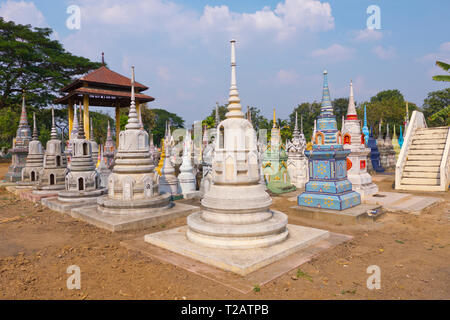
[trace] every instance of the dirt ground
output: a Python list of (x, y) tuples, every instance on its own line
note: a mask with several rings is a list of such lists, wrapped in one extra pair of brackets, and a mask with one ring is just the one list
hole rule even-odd
[[(169, 264), (163, 263), (122, 247), (120, 241), (185, 224), (186, 218), (180, 218), (166, 224), (141, 231), (112, 233), (24, 200), (20, 199), (0, 188), (0, 299), (327, 299), (450, 299), (450, 193), (421, 194), (444, 198), (445, 202), (431, 208), (419, 216), (396, 213), (387, 213), (375, 223), (355, 226), (346, 226), (302, 220), (290, 207), (296, 204), (285, 197), (274, 197), (273, 208), (288, 214), (290, 223), (320, 228), (354, 236), (353, 240), (323, 252), (316, 258), (300, 266), (303, 276), (296, 278), (297, 270), (292, 271), (261, 287), (260, 291), (243, 294)], [(69, 265), (78, 265), (81, 270), (81, 290), (68, 290), (66, 286), (67, 275), (66, 270)], [(369, 274), (365, 271), (369, 265), (378, 265), (381, 270), (381, 290), (367, 290), (366, 283)], [(393, 175), (378, 184), (381, 191), (392, 191)], [(6, 173), (8, 164), (0, 162), (0, 178)]]

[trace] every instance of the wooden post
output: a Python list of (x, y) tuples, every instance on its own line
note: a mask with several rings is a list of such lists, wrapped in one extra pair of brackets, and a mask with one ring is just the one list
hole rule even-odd
[(69, 98), (68, 105), (68, 110), (69, 128), (69, 140), (70, 138), (70, 134), (72, 130), (73, 126), (74, 113), (73, 102), (72, 98)]
[(120, 147), (119, 146), (119, 142), (120, 124), (120, 109), (119, 105), (116, 105), (115, 110), (115, 121), (116, 127), (115, 125), (116, 133), (116, 148)]
[(83, 101), (84, 117), (83, 122), (84, 120), (84, 126), (85, 134), (88, 141), (90, 138), (90, 127), (89, 108), (89, 95), (85, 94), (83, 96)]

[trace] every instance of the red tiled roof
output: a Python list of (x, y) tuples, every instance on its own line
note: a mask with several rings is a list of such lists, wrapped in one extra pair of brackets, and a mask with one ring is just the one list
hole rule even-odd
[[(99, 103), (101, 99), (97, 99), (98, 96), (102, 96), (126, 99), (129, 101), (131, 99), (131, 92), (123, 91), (108, 90), (95, 88), (81, 87), (71, 91), (68, 95), (62, 97), (55, 100), (55, 103), (60, 104), (68, 104), (68, 100), (70, 97), (84, 94), (89, 94), (90, 96), (89, 101), (95, 101)], [(137, 101), (144, 102), (150, 102), (156, 99), (150, 96), (140, 93), (135, 93), (135, 97)], [(108, 106), (106, 99), (105, 101), (97, 105), (102, 106)], [(129, 106), (128, 102), (126, 106)], [(90, 104), (94, 106), (94, 104)]]
[[(71, 88), (76, 84), (84, 81), (87, 82), (103, 84), (123, 87), (130, 88), (131, 86), (131, 79), (120, 74), (107, 68), (105, 65), (101, 67), (92, 71), (86, 75), (76, 80), (70, 84), (61, 89), (61, 91), (67, 91)], [(143, 91), (149, 88), (139, 82), (135, 82), (136, 91)]]

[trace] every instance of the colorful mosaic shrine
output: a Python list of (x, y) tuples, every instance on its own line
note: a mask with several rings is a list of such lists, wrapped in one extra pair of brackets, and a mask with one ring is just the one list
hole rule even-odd
[(305, 192), (298, 196), (298, 205), (303, 206), (327, 209), (342, 210), (356, 206), (361, 203), (361, 198), (359, 193), (352, 191), (352, 184), (347, 178), (347, 157), (351, 150), (343, 150), (341, 133), (337, 129), (336, 122), (331, 103), (328, 86), (326, 70), (324, 73), (324, 85), (321, 112), (318, 118), (318, 126), (315, 138), (315, 143), (311, 151), (305, 151), (305, 155), (309, 158), (309, 180), (305, 187)]

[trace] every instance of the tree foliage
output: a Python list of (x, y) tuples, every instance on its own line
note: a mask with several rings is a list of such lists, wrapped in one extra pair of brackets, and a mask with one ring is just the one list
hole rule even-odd
[(151, 130), (154, 136), (154, 142), (159, 146), (161, 139), (165, 136), (165, 131), (166, 121), (169, 121), (172, 130), (178, 128), (184, 128), (184, 121), (181, 117), (174, 113), (172, 113), (163, 109), (152, 109), (155, 116), (154, 119), (154, 126)]
[(450, 125), (450, 113), (449, 109), (450, 105), (450, 87), (445, 89), (428, 93), (427, 98), (425, 99), (422, 107), (424, 115), (426, 118), (429, 126), (446, 126)]
[(49, 39), (53, 31), (48, 28), (34, 28), (30, 25), (22, 25), (4, 21), (0, 16), (0, 110), (8, 107), (19, 108), (22, 91), (26, 90), (28, 104), (41, 108), (51, 104), (56, 97), (58, 90), (72, 81), (72, 77), (83, 74), (102, 65), (85, 58), (73, 55), (65, 50), (58, 41)]

